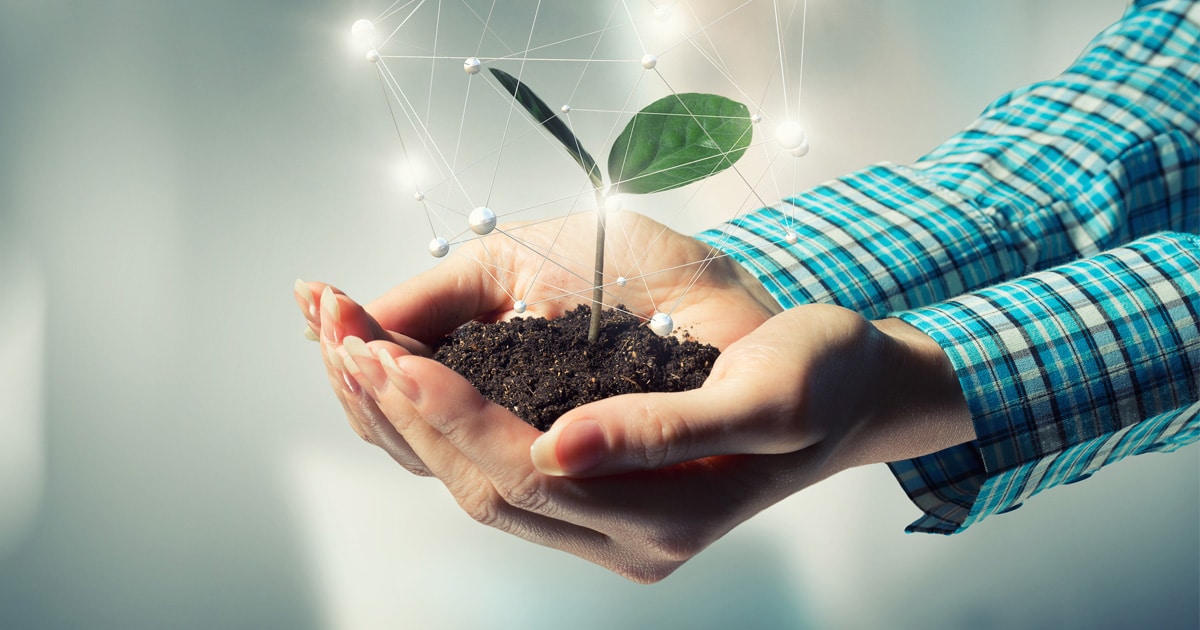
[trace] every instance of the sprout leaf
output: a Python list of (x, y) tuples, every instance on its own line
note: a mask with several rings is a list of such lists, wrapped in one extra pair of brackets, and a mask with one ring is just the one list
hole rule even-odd
[(730, 99), (714, 94), (685, 93), (663, 97), (644, 108), (633, 117), (617, 139), (610, 152), (608, 162), (609, 173), (617, 192), (641, 194), (670, 190), (707, 177), (728, 168), (742, 156), (750, 145), (752, 134), (751, 120), (746, 106)]
[(488, 68), (499, 82), (530, 115), (536, 121), (548, 132), (562, 143), (569, 153), (584, 170), (595, 188), (603, 188), (603, 182), (598, 165), (592, 157), (582, 146), (577, 138), (562, 119), (539, 97), (525, 84), (510, 74), (497, 68)]

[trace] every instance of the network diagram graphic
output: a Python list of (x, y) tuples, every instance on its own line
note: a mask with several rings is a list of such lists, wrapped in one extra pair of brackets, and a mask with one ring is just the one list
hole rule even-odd
[[(807, 0), (674, 0), (596, 0), (585, 4), (563, 0), (397, 0), (377, 15), (356, 20), (349, 29), (362, 60), (375, 71), (385, 105), (381, 117), (396, 138), (398, 197), (396, 205), (414, 234), (427, 232), (427, 250), (434, 258), (469, 254), (502, 286), (516, 286), (501, 279), (515, 271), (491, 255), (488, 239), (510, 239), (545, 262), (522, 286), (537, 287), (536, 296), (511, 293), (512, 313), (519, 315), (543, 302), (568, 299), (615, 308), (633, 291), (650, 291), (647, 279), (665, 271), (640, 264), (655, 241), (634, 243), (619, 233), (603, 240), (604, 218), (630, 204), (627, 180), (606, 179), (591, 155), (623, 141), (630, 120), (651, 103), (685, 103), (674, 115), (697, 117), (680, 97), (700, 93), (739, 103), (735, 115), (746, 121), (737, 155), (720, 154), (723, 164), (711, 177), (695, 177), (657, 205), (655, 220), (666, 225), (704, 199), (708, 186), (738, 191), (743, 203), (728, 210), (727, 220), (773, 204), (793, 193), (801, 161), (811, 149), (803, 122), (802, 93)], [(602, 237), (593, 251), (523, 238), (523, 228), (582, 214), (596, 214)], [(687, 294), (664, 303), (646, 294), (652, 312), (636, 313), (658, 335), (669, 335), (675, 326), (670, 314)], [(550, 286), (538, 276), (544, 268), (569, 269), (570, 282)], [(707, 257), (682, 262), (697, 279), (721, 252), (713, 250)], [(780, 242), (797, 242), (784, 212), (778, 231)], [(606, 268), (605, 251), (609, 261), (624, 260), (626, 268)], [(647, 249), (613, 257), (613, 248)], [(696, 167), (696, 160), (669, 168)], [(478, 247), (461, 247), (479, 239)]]

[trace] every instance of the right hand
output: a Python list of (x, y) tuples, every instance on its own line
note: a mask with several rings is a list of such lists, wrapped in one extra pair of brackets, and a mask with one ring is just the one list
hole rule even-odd
[[(413, 473), (428, 474), (424, 465), (392, 427), (371, 399), (356, 388), (345, 366), (346, 354), (340, 347), (344, 336), (394, 342), (416, 355), (429, 356), (429, 347), (460, 325), (470, 320), (495, 321), (518, 315), (512, 308), (518, 298), (529, 303), (527, 315), (555, 317), (590, 297), (592, 254), (595, 237), (595, 214), (585, 212), (553, 221), (500, 227), (494, 235), (466, 243), (435, 268), (398, 285), (364, 308), (331, 286), (318, 283), (299, 284), (295, 297), (313, 332), (332, 343), (322, 345), (328, 377), (352, 427), (366, 441), (380, 446)], [(629, 311), (648, 318), (656, 309), (669, 310), (678, 327), (685, 327), (693, 337), (723, 349), (765, 321), (780, 308), (759, 282), (734, 261), (721, 255), (702, 266), (695, 264), (712, 254), (711, 247), (638, 214), (624, 212), (609, 216), (607, 233), (606, 280), (610, 284), (621, 274), (630, 278), (627, 288), (610, 287), (605, 300), (610, 306), (621, 300)], [(541, 253), (554, 252), (548, 261)]]
[(697, 390), (672, 394), (631, 394), (589, 404), (568, 413), (545, 436), (481, 395), (464, 378), (437, 362), (417, 356), (390, 342), (350, 343), (338, 350), (325, 338), (331, 352), (348, 352), (353, 380), (472, 518), (502, 531), (582, 557), (636, 581), (658, 581), (744, 520), (795, 492), (850, 466), (921, 454), (969, 439), (954, 401), (962, 398), (945, 356), (932, 340), (897, 320), (869, 322), (853, 312), (833, 306), (810, 305), (779, 314), (723, 352), (706, 384)]

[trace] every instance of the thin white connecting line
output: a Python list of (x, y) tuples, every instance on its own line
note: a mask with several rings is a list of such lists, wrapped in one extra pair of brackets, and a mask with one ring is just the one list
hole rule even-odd
[[(437, 234), (436, 218), (447, 233), (455, 233), (450, 242), (457, 245), (472, 240), (482, 240), (473, 258), (510, 299), (540, 295), (534, 304), (570, 297), (591, 302), (592, 279), (574, 270), (588, 267), (556, 251), (567, 222), (594, 190), (585, 177), (578, 192), (505, 212), (507, 216), (574, 201), (565, 216), (547, 220), (562, 220), (545, 250), (520, 237), (520, 228), (545, 223), (539, 220), (511, 229), (495, 229), (496, 236), (509, 239), (541, 259), (532, 276), (527, 278), (500, 267), (486, 238), (445, 222), (446, 215), (466, 216), (467, 210), (450, 201), (458, 193), (470, 208), (475, 205), (465, 182), (465, 174), (487, 160), (495, 160), (483, 205), (490, 206), (497, 189), (501, 165), (508, 146), (531, 133), (542, 134), (553, 147), (556, 141), (535, 122), (520, 132), (512, 128), (513, 116), (524, 117), (520, 104), (501, 88), (485, 80), (491, 89), (509, 102), (509, 110), (495, 149), (463, 166), (464, 138), (475, 78), (467, 79), (452, 156), (447, 157), (428, 122), (436, 115), (434, 93), (440, 82), (434, 76), (438, 62), (461, 61), (466, 57), (443, 54), (443, 3), (424, 0), (395, 0), (375, 21), (379, 22), (400, 16), (400, 22), (375, 49), (380, 51), (379, 74), (389, 112), (407, 162), (412, 160), (391, 101), (395, 101), (410, 127), (417, 132), (421, 149), (434, 165), (438, 178), (427, 191), (417, 184), (429, 228)], [(608, 147), (624, 125), (623, 117), (636, 115), (638, 108), (631, 105), (643, 88), (646, 72), (653, 72), (670, 95), (678, 93), (659, 67), (651, 67), (640, 73), (619, 109), (572, 104), (591, 64), (634, 64), (642, 59), (597, 58), (606, 34), (628, 26), (643, 53), (664, 56), (685, 44), (737, 93), (755, 114), (770, 122), (769, 108), (763, 107), (776, 76), (772, 73), (760, 96), (753, 98), (743, 88), (713, 36), (714, 29), (754, 1), (747, 0), (704, 23), (692, 6), (682, 3), (697, 25), (661, 51), (649, 51), (628, 0), (614, 2), (603, 27), (534, 46), (533, 41), (543, 7), (540, 0), (534, 10), (523, 50), (515, 50), (504, 42), (493, 21), (498, 9), (496, 0), (492, 0), (485, 18), (466, 0), (458, 2), (482, 25), (474, 56), (485, 64), (508, 60), (521, 63), (516, 79), (523, 82), (529, 62), (583, 64), (566, 102), (571, 108), (560, 115), (570, 125), (574, 114), (612, 115), (614, 121), (602, 146)], [(667, 230), (666, 226), (631, 256), (623, 256), (616, 248), (633, 246), (627, 225), (620, 221), (622, 238), (607, 239), (608, 256), (618, 277), (627, 280), (616, 293), (627, 294), (634, 283), (640, 284), (654, 310), (660, 309), (647, 281), (659, 274), (692, 268), (693, 272), (666, 314), (678, 308), (715, 260), (732, 254), (714, 250), (702, 259), (663, 269), (647, 269), (644, 264)], [(795, 4), (786, 12), (777, 0), (771, 1), (784, 119), (791, 122), (801, 103), (807, 21), (807, 0), (801, 0), (799, 62), (795, 77), (789, 77), (785, 33), (796, 15)], [(736, 163), (730, 169), (747, 189), (733, 222), (755, 207), (766, 207), (761, 188), (765, 184), (783, 192), (776, 169), (784, 151), (772, 150), (768, 140), (756, 137), (745, 150), (762, 153), (766, 167), (754, 177)], [(397, 38), (415, 16), (430, 4), (436, 4), (432, 54), (383, 54), (382, 47)], [(427, 61), (429, 69), (424, 112), (420, 115), (405, 90), (383, 61)], [(586, 42), (591, 38), (591, 49), (586, 58), (552, 55), (530, 56), (570, 42)], [(582, 283), (577, 291), (544, 283), (540, 278), (546, 268), (557, 268)], [(795, 222), (795, 207), (779, 219), (781, 230), (789, 233)], [(676, 217), (699, 198), (701, 188), (695, 186), (676, 213)], [(503, 49), (498, 55), (485, 56), (484, 43), (490, 33), (494, 39), (490, 47)], [(726, 228), (720, 237), (721, 248), (729, 252), (733, 234)], [(435, 202), (427, 193), (445, 188), (446, 202)], [(714, 159), (710, 156), (675, 167), (685, 168)], [(606, 299), (617, 282), (606, 282), (603, 287)], [(676, 115), (699, 119), (706, 116), (687, 111)], [(794, 182), (800, 173), (795, 163), (791, 174)], [(616, 16), (622, 11), (627, 22), (618, 23)], [(604, 155), (596, 163), (602, 166)]]
[[(500, 151), (489, 188), (486, 204), (490, 206), (492, 197), (499, 172), (499, 166), (503, 157), (503, 151)], [(540, 11), (542, 2), (538, 0), (531, 23), (530, 29), (525, 48), (527, 50), (530, 46), (535, 31), (537, 26), (537, 18)], [(510, 101), (510, 105), (506, 119), (504, 130), (501, 136), (502, 140), (507, 137), (514, 111), (519, 106), (515, 98)], [(518, 82), (521, 82), (523, 77), (526, 66), (526, 61), (522, 58), (517, 77)]]
[[(616, 10), (615, 5), (607, 19), (604, 28), (581, 36), (564, 39), (554, 43), (556, 45), (594, 35), (595, 41), (589, 56), (577, 78), (576, 83), (566, 103), (572, 102), (580, 87), (592, 60), (603, 41), (603, 36), (612, 26), (612, 20)], [(536, 284), (548, 260), (548, 256), (542, 260), (531, 279), (530, 290), (520, 298), (525, 300)], [(564, 219), (550, 244), (550, 250), (554, 249), (568, 221)], [(571, 119), (569, 111), (563, 112), (569, 129), (571, 127)], [(580, 188), (591, 187), (590, 178)], [(574, 212), (575, 206), (573, 205), (570, 212)], [(578, 195), (582, 197), (584, 193), (581, 191)], [(597, 209), (598, 213), (604, 209)], [(582, 151), (583, 147), (577, 147)]]
[[(423, 3), (426, 0), (409, 0), (408, 2), (404, 2), (404, 0), (396, 0), (381, 14), (375, 18), (374, 22), (379, 23), (389, 18), (393, 15), (403, 10), (415, 2), (419, 2)], [(402, 2), (404, 6), (400, 6)]]
[[(379, 72), (384, 76), (385, 82), (411, 125), (421, 138), (422, 145), (432, 158), (434, 153), (440, 161), (440, 165), (435, 160), (435, 166), (444, 167), (452, 174), (454, 170), (453, 165), (448, 161), (438, 145), (437, 141), (424, 121), (417, 115), (417, 111), (401, 88), (400, 83), (385, 64), (379, 63)], [(469, 201), (470, 195), (457, 179), (453, 178), (464, 196)]]
[[(379, 44), (379, 48), (388, 44), (390, 41), (419, 10), (425, 4), (426, 0), (412, 0), (418, 2), (417, 6), (404, 18), (402, 22)], [(405, 7), (409, 6), (413, 2), (409, 2)], [(403, 8), (397, 10), (402, 10)]]
[(491, 21), (495, 11), (496, 4), (496, 0), (492, 1), (486, 19), (479, 16), (466, 0), (461, 2), (476, 18), (482, 26), (479, 40), (475, 48), (477, 54), (482, 47), (484, 39), (488, 33), (492, 34), (502, 47), (508, 48), (503, 39), (496, 32), (491, 29)]

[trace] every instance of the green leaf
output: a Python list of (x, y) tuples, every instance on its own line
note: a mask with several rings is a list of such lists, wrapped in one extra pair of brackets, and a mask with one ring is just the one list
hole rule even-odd
[(748, 109), (745, 105), (718, 95), (693, 93), (666, 96), (642, 109), (627, 125), (612, 147), (608, 161), (609, 174), (617, 192), (639, 194), (670, 190), (705, 178), (731, 166), (744, 154), (751, 142), (752, 130)]
[(525, 84), (510, 74), (497, 68), (488, 68), (499, 82), (532, 117), (536, 121), (555, 138), (559, 140), (575, 160), (586, 172), (594, 187), (599, 188), (603, 186), (603, 181), (597, 164), (590, 154), (586, 151), (564, 121), (539, 97)]

